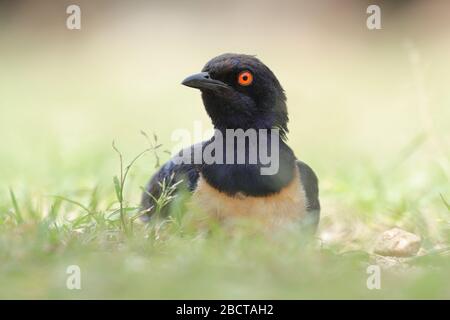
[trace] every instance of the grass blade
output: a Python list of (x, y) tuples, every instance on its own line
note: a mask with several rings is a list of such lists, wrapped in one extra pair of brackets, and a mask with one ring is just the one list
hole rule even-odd
[(442, 194), (440, 194), (440, 197), (443, 203), (446, 207), (449, 212), (450, 212), (450, 205), (446, 200)]
[(22, 223), (23, 221), (23, 217), (20, 209), (18, 205), (16, 197), (11, 187), (9, 190), (12, 203), (14, 208), (16, 221), (19, 223)]
[(79, 202), (76, 201), (65, 197), (64, 196), (54, 195), (50, 195), (50, 197), (53, 197), (60, 200), (68, 202), (75, 205), (79, 207), (85, 211), (90, 214), (91, 212), (88, 208)]
[(121, 185), (119, 179), (117, 176), (114, 176), (113, 179), (113, 181), (115, 189), (116, 196), (119, 202), (122, 202), (122, 200)]

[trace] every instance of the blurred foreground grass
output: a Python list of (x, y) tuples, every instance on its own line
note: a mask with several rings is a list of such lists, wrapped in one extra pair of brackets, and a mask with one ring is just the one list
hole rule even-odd
[[(205, 61), (219, 53), (207, 47), (181, 60), (177, 51), (155, 52), (149, 47), (133, 50), (111, 51), (111, 44), (103, 49), (97, 38), (95, 44), (82, 51), (70, 46), (36, 50), (32, 54), (5, 49), (0, 65), (0, 126), (2, 141), (0, 148), (0, 298), (346, 298), (450, 298), (449, 257), (432, 253), (450, 244), (449, 178), (450, 99), (448, 95), (449, 69), (446, 53), (425, 47), (421, 61), (411, 60), (403, 47), (386, 48), (382, 51), (364, 51), (349, 57), (346, 51), (291, 51), (282, 54), (254, 43), (252, 48), (231, 47), (228, 51), (267, 52), (259, 57), (275, 71), (286, 89), (291, 120), (289, 142), (298, 156), (314, 168), (320, 179), (322, 217), (317, 241), (306, 246), (295, 231), (285, 230), (268, 235), (259, 234), (252, 223), (243, 223), (233, 233), (217, 226), (208, 233), (197, 232), (175, 219), (161, 225), (136, 223), (129, 237), (122, 232), (113, 180), (119, 173), (118, 159), (110, 144), (114, 140), (128, 162), (148, 145), (139, 133), (141, 129), (158, 135), (165, 148), (171, 149), (170, 133), (177, 128), (191, 129), (197, 120), (210, 127), (198, 93), (177, 85), (184, 76), (200, 69)], [(422, 236), (426, 256), (411, 260), (405, 270), (392, 269), (382, 272), (381, 290), (367, 290), (366, 266), (375, 260), (369, 253), (377, 234), (393, 226), (398, 226)], [(138, 205), (141, 187), (154, 171), (155, 157), (149, 152), (132, 169), (123, 194), (127, 208)], [(82, 290), (67, 290), (66, 285), (66, 267), (79, 264), (82, 274)], [(428, 61), (441, 61), (424, 70), (420, 69)], [(161, 61), (171, 61), (172, 65), (166, 68)], [(192, 46), (180, 40), (179, 47)]]

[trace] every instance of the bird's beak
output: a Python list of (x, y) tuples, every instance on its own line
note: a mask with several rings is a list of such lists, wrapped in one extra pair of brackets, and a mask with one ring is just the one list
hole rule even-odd
[(202, 73), (195, 74), (188, 77), (182, 81), (182, 84), (189, 87), (200, 89), (204, 89), (215, 90), (219, 88), (229, 88), (229, 86), (225, 83), (221, 81), (217, 80), (211, 78), (208, 72), (200, 72)]

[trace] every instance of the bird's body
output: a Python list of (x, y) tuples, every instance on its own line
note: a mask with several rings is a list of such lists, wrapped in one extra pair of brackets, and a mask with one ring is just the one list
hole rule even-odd
[[(309, 166), (297, 160), (293, 152), (284, 141), (287, 130), (287, 111), (283, 89), (271, 71), (255, 57), (246, 55), (226, 54), (211, 60), (204, 68), (202, 73), (187, 78), (182, 84), (200, 89), (205, 107), (213, 122), (216, 134), (210, 139), (186, 149), (163, 165), (150, 181), (142, 198), (142, 208), (149, 210), (148, 217), (155, 211), (155, 200), (163, 194), (162, 182), (178, 183), (182, 180), (185, 187), (192, 193), (191, 202), (204, 212), (221, 220), (236, 217), (254, 217), (259, 220), (271, 224), (297, 221), (315, 231), (319, 220), (320, 205), (318, 198), (318, 186), (317, 177)], [(204, 151), (221, 141), (218, 137), (225, 137), (229, 129), (249, 132), (253, 130), (259, 133), (254, 140), (243, 138), (244, 144), (234, 143), (230, 145), (228, 140), (214, 148), (215, 161), (191, 161), (196, 150)], [(268, 174), (263, 174), (263, 170), (269, 166), (264, 153), (270, 158), (276, 157), (276, 167)], [(237, 161), (241, 155), (241, 162)], [(253, 151), (256, 157), (252, 158)]]
[(196, 188), (193, 194), (193, 202), (202, 210), (221, 220), (231, 217), (252, 217), (271, 225), (285, 222), (298, 220), (304, 218), (307, 212), (305, 193), (301, 183), (298, 170), (292, 169), (292, 180), (284, 187), (279, 191), (269, 195), (263, 196), (253, 196), (238, 192), (234, 195), (230, 195), (220, 191), (215, 187), (208, 183), (201, 173), (199, 177)]

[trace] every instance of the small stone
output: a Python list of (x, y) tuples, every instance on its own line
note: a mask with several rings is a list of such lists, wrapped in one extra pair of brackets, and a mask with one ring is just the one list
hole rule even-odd
[(384, 256), (402, 257), (406, 257), (415, 256), (418, 252), (421, 246), (421, 238), (414, 234), (406, 231), (399, 228), (393, 228), (382, 233), (380, 237), (376, 240), (374, 251), (377, 254)]
[(426, 249), (422, 248), (420, 248), (417, 254), (417, 256), (424, 256), (428, 254), (428, 251)]

